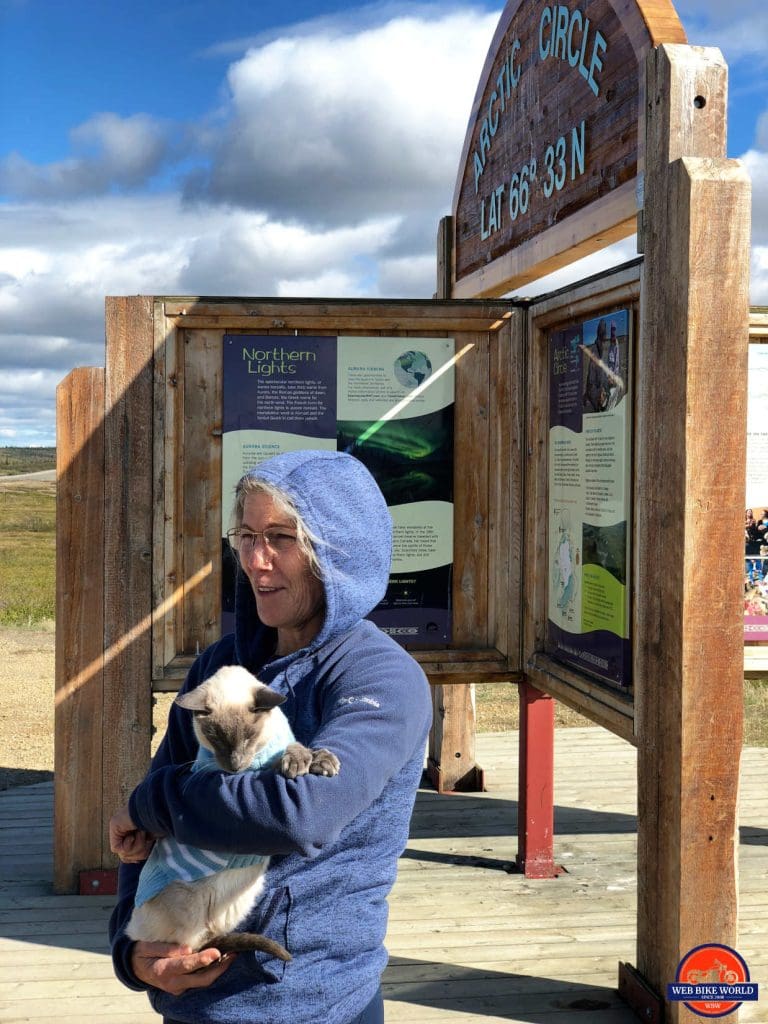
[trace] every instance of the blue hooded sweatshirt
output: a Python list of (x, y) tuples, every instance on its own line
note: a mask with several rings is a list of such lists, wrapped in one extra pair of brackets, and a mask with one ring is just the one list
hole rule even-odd
[[(277, 633), (260, 622), (248, 578), (238, 572), (234, 631), (207, 649), (193, 664), (183, 690), (192, 689), (225, 664), (241, 664), (287, 698), (282, 707), (298, 740), (311, 747), (327, 747), (339, 757), (342, 769), (334, 779), (309, 775), (291, 781), (269, 770), (234, 774), (189, 771), (198, 749), (189, 713), (173, 705), (168, 730), (147, 777), (131, 795), (128, 809), (137, 827), (212, 851), (271, 856), (263, 895), (241, 927), (273, 938), (289, 949), (294, 959), (287, 964), (259, 951), (239, 955), (227, 971), (209, 987), (174, 996), (149, 988), (151, 1005), (164, 1016), (192, 1024), (349, 1024), (368, 1004), (376, 993), (386, 961), (387, 896), (395, 880), (398, 858), (405, 846), (431, 718), (431, 698), (423, 671), (405, 651), (365, 618), (385, 593), (391, 560), (391, 519), (377, 484), (358, 460), (341, 452), (303, 451), (280, 455), (263, 463), (252, 473), (288, 493), (314, 538), (325, 591), (326, 613), (320, 631), (306, 648), (271, 661)], [(130, 988), (145, 989), (131, 969), (131, 943), (123, 933), (132, 910), (141, 865), (120, 866), (118, 901), (109, 927), (116, 975)]]

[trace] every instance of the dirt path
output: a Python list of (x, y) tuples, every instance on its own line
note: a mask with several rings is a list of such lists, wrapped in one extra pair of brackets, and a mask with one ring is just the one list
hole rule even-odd
[(0, 476), (0, 483), (11, 485), (16, 484), (21, 484), (25, 485), (31, 482), (41, 482), (48, 483), (56, 481), (56, 470), (43, 470), (34, 472), (9, 476)]
[(34, 628), (0, 627), (0, 790), (50, 779), (54, 774), (54, 629), (52, 623), (49, 628)]

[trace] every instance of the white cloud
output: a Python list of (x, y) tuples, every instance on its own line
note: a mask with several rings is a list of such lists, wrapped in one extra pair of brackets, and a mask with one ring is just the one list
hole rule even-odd
[(749, 150), (742, 159), (752, 179), (752, 242), (750, 296), (751, 305), (768, 306), (768, 136), (768, 112), (760, 118), (758, 133), (760, 140), (761, 150)]
[[(169, 292), (176, 289), (182, 254), (175, 233), (168, 229), (179, 204), (176, 199), (111, 199), (52, 204), (46, 208), (50, 229), (40, 231), (37, 222), (39, 209), (33, 204), (5, 208), (4, 233), (0, 248), (0, 263), (5, 271), (0, 283), (0, 313), (6, 331), (13, 335), (61, 337), (64, 330), (71, 339), (103, 339), (104, 295), (150, 292)], [(11, 254), (23, 250), (24, 260), (15, 265)], [(21, 351), (18, 356), (28, 362), (29, 353)], [(62, 355), (57, 365), (62, 365), (66, 356)]]
[(675, 7), (691, 44), (715, 46), (728, 53), (732, 61), (748, 57), (755, 57), (762, 61), (765, 57), (765, 40), (768, 36), (768, 11), (755, 0), (730, 0), (727, 4), (720, 0), (676, 0)]
[(766, 49), (766, 40), (768, 40), (768, 9), (754, 11), (754, 4), (752, 11), (742, 20), (729, 20), (719, 27), (713, 43), (729, 56), (731, 61), (750, 59), (764, 66), (768, 60)]
[[(274, 294), (289, 281), (296, 281), (296, 295), (316, 294), (313, 283), (318, 275), (318, 268), (343, 270), (345, 281), (353, 275), (355, 262), (362, 257), (374, 257), (383, 246), (387, 245), (397, 229), (398, 221), (393, 217), (365, 222), (357, 226), (314, 230), (298, 224), (286, 224), (269, 220), (264, 214), (208, 207), (207, 218), (190, 239), (185, 264), (180, 274), (180, 286), (183, 291), (195, 294)], [(188, 231), (196, 225), (197, 217), (186, 210), (183, 215), (189, 222)], [(197, 214), (207, 208), (196, 207)], [(352, 290), (359, 295), (359, 285)], [(308, 282), (305, 289), (300, 281)]]
[(254, 49), (230, 68), (231, 115), (212, 147), (210, 172), (189, 179), (187, 194), (267, 211), (272, 216), (328, 224), (365, 219), (395, 211), (406, 214), (424, 209), (447, 212), (474, 90), (498, 16), (456, 11), (434, 20), (403, 16), (378, 27), (350, 33), (326, 30), (319, 34), (276, 40)]
[(113, 113), (99, 113), (72, 131), (73, 146), (84, 151), (93, 151), (104, 167), (105, 172), (120, 184), (133, 185), (142, 184), (161, 164), (169, 149), (167, 137), (170, 128), (157, 119), (145, 114), (138, 114), (122, 118)]
[(0, 369), (11, 383), (18, 378), (18, 372), (32, 369), (53, 371), (62, 375), (73, 367), (78, 366), (103, 364), (103, 340), (84, 341), (63, 336), (48, 336), (44, 334), (3, 334), (0, 349)]
[(366, 290), (361, 287), (361, 282), (352, 275), (339, 270), (330, 269), (312, 277), (308, 277), (280, 280), (277, 284), (277, 296), (282, 297), (290, 297), (300, 295), (304, 297), (324, 297), (347, 298), (359, 297), (366, 294)]
[(768, 306), (768, 246), (758, 246), (753, 248), (751, 264), (751, 304), (758, 306)]
[(768, 153), (768, 108), (760, 116), (757, 121), (755, 139), (757, 148)]
[(12, 396), (16, 395), (23, 396), (29, 391), (34, 391), (38, 389), (41, 384), (50, 383), (51, 371), (40, 369), (34, 370), (26, 370), (16, 373), (12, 379), (7, 382), (5, 389), (6, 394)]
[(313, 230), (304, 226), (271, 221), (263, 214), (203, 204), (183, 205), (176, 196), (159, 197), (116, 197), (51, 204), (46, 207), (50, 233), (40, 229), (36, 204), (20, 204), (4, 209), (4, 233), (0, 242), (0, 315), (4, 330), (0, 335), (0, 430), (15, 429), (37, 443), (53, 443), (55, 386), (73, 366), (104, 364), (104, 296), (128, 294), (325, 295), (340, 297), (378, 294), (378, 253), (391, 244), (399, 226), (397, 217), (381, 218), (349, 227)]
[(34, 274), (45, 273), (50, 267), (50, 258), (49, 254), (39, 249), (21, 246), (15, 247), (9, 246), (0, 249), (0, 274), (17, 279)]
[(24, 444), (52, 445), (55, 437), (55, 406), (53, 398), (60, 375), (54, 371), (40, 369), (36, 370), (19, 370), (13, 373), (4, 373), (2, 389), (0, 396), (0, 432), (5, 438)]
[(741, 158), (751, 178), (752, 186), (752, 246), (768, 246), (768, 152), (762, 152), (755, 150), (750, 150)]
[(169, 141), (170, 127), (145, 113), (123, 118), (109, 112), (97, 114), (71, 131), (70, 138), (75, 155), (63, 160), (42, 166), (33, 164), (18, 153), (12, 153), (0, 161), (0, 191), (19, 199), (59, 199), (101, 194), (113, 188), (134, 189), (144, 185), (161, 170), (173, 151)]
[(378, 270), (379, 292), (381, 296), (393, 298), (413, 297), (420, 298), (430, 298), (434, 295), (437, 283), (436, 258), (435, 253), (429, 253), (379, 260)]

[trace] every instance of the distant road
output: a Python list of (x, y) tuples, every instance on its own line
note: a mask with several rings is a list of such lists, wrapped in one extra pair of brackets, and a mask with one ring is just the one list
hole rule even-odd
[(42, 481), (55, 482), (56, 478), (56, 470), (52, 469), (48, 470), (7, 476), (0, 476), (0, 482), (5, 483), (13, 483), (15, 482), (22, 483), (35, 480)]

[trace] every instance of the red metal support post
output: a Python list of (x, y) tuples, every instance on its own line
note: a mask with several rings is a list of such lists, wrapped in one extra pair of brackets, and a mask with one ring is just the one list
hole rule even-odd
[(520, 718), (518, 825), (518, 851), (516, 861), (519, 870), (528, 878), (552, 878), (562, 872), (554, 863), (553, 840), (554, 822), (554, 699), (524, 682), (519, 685)]

